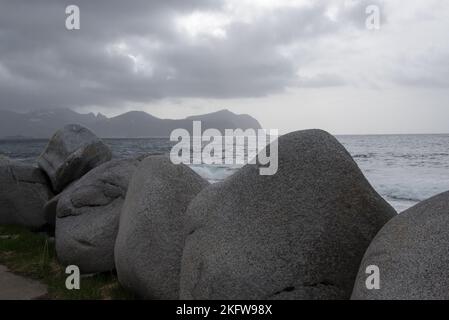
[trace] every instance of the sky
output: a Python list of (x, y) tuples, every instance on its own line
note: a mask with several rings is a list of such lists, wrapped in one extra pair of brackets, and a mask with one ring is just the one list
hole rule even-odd
[[(224, 109), (252, 115), (266, 128), (279, 129), (281, 133), (303, 129), (320, 128), (336, 134), (445, 133), (449, 133), (449, 1), (445, 0), (251, 0), (170, 0), (160, 1), (138, 0), (0, 0), (0, 108), (19, 112), (52, 108), (70, 108), (82, 112), (98, 112), (112, 116), (131, 110), (142, 110), (161, 118), (180, 118)], [(80, 30), (66, 30), (67, 5), (77, 5), (80, 10)], [(370, 16), (365, 10), (371, 5), (379, 7), (380, 24), (378, 29), (367, 28), (366, 21)]]

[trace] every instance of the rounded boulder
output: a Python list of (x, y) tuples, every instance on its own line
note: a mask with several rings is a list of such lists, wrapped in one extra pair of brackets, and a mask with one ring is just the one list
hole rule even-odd
[(38, 230), (44, 228), (47, 224), (44, 213), (44, 206), (46, 202), (52, 195), (48, 181), (45, 175), (39, 168), (22, 164), (16, 161), (5, 158), (0, 159), (0, 224), (10, 224), (23, 226), (33, 230)]
[(51, 182), (53, 190), (58, 194), (70, 183), (80, 178), (92, 169), (103, 163), (111, 160), (112, 154), (108, 146), (88, 129), (82, 126), (74, 124), (70, 124), (55, 133), (50, 140), (42, 154), (39, 156), (37, 161), (40, 168), (45, 171)]
[[(249, 164), (224, 181), (206, 188), (191, 203), (186, 214), (186, 238), (181, 267), (180, 299), (349, 299), (361, 259), (370, 242), (382, 226), (396, 214), (393, 208), (373, 189), (347, 151), (332, 135), (320, 130), (306, 130), (288, 134), (278, 138), (278, 171), (272, 175), (261, 175), (258, 164)], [(276, 148), (272, 145), (270, 149), (275, 152)]]
[(53, 205), (56, 209), (56, 226), (55, 230), (56, 248), (58, 259), (65, 265), (77, 265), (83, 273), (94, 273), (114, 270), (114, 246), (117, 234), (120, 215), (130, 179), (139, 163), (139, 159), (125, 159), (123, 160), (112, 160), (93, 169), (79, 180), (72, 184), (62, 193), (58, 196)]
[[(449, 191), (421, 202), (391, 220), (382, 228), (365, 253), (354, 288), (351, 299), (360, 300), (449, 300), (449, 276), (447, 270), (449, 270)], [(373, 265), (377, 270), (372, 270)]]
[(184, 164), (178, 165), (172, 164), (169, 158), (161, 156), (153, 156), (144, 159), (136, 171), (131, 181), (123, 208), (120, 223), (115, 249), (115, 260), (119, 282), (124, 286), (141, 297), (152, 299), (179, 299), (179, 279), (181, 258), (184, 242), (184, 224), (185, 212), (190, 201), (209, 183)]

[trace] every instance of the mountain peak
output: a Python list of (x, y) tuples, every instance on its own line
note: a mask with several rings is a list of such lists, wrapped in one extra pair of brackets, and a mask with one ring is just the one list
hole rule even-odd
[(124, 113), (113, 118), (123, 118), (140, 119), (158, 119), (158, 118), (154, 116), (143, 111), (131, 111)]
[(100, 137), (105, 138), (132, 138), (155, 137), (168, 137), (174, 129), (182, 129), (192, 131), (193, 121), (201, 121), (203, 130), (210, 128), (219, 129), (222, 133), (226, 129), (259, 129), (261, 127), (257, 120), (247, 115), (238, 115), (226, 109), (206, 114), (194, 116), (176, 120), (170, 119), (161, 119), (142, 111), (130, 111), (115, 117), (109, 118), (99, 113), (96, 115), (93, 113), (81, 114), (69, 109), (46, 109), (22, 114), (15, 112), (2, 112), (0, 119), (0, 137), (15, 136), (24, 136), (38, 138), (48, 138), (56, 131), (67, 124), (75, 123), (89, 128)]
[(100, 120), (105, 120), (109, 118), (103, 114), (99, 112), (98, 112), (96, 116), (97, 119)]
[(217, 113), (221, 113), (230, 114), (234, 114), (234, 113), (227, 109), (222, 109), (216, 112)]

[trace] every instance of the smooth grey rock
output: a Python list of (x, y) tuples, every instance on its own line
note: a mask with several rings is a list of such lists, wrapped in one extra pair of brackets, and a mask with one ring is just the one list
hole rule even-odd
[(56, 226), (55, 233), (57, 257), (65, 265), (77, 265), (83, 273), (93, 273), (114, 270), (114, 246), (118, 228), (119, 218), (129, 182), (133, 173), (139, 164), (139, 159), (126, 159), (124, 160), (113, 160), (99, 166), (88, 173), (79, 180), (69, 186), (58, 198), (53, 200), (57, 204), (56, 215)]
[(69, 183), (78, 179), (92, 169), (101, 164), (111, 160), (112, 154), (108, 146), (107, 146), (89, 130), (79, 125), (71, 124), (56, 132), (50, 140), (43, 153), (39, 156), (37, 161), (40, 168), (44, 170), (50, 179), (53, 189), (56, 193), (61, 192)]
[(179, 276), (182, 251), (184, 242), (183, 229), (183, 221), (186, 208), (195, 195), (209, 183), (185, 165), (173, 165), (167, 157), (153, 156), (145, 159), (136, 171), (130, 183), (120, 221), (120, 225), (115, 248), (115, 260), (119, 282), (124, 286), (141, 297), (156, 299), (177, 299), (179, 295)]
[[(364, 256), (354, 288), (352, 299), (361, 300), (428, 300), (449, 299), (449, 191), (419, 203), (413, 207), (401, 213), (386, 224), (371, 243)], [(380, 290), (368, 290), (365, 283), (369, 275), (366, 272), (366, 268), (371, 265), (379, 266), (380, 278)]]
[(45, 174), (38, 168), (21, 164), (21, 163), (4, 158), (0, 159), (0, 224), (10, 224), (24, 226), (33, 230), (40, 229), (46, 225), (43, 209), (45, 203), (52, 195)]
[(371, 240), (385, 223), (396, 214), (393, 208), (384, 201), (370, 185), (344, 147), (331, 134), (318, 130), (308, 130), (291, 133), (279, 138), (279, 168), (276, 174), (271, 176), (260, 176), (258, 165), (247, 165), (223, 182), (212, 185), (201, 192), (190, 204), (186, 214), (186, 239), (183, 253), (180, 283), (180, 299), (349, 299), (361, 259)]

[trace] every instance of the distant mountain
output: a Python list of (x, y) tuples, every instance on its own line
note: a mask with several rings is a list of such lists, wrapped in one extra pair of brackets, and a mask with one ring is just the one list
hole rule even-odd
[(128, 138), (151, 137), (168, 137), (173, 130), (179, 128), (183, 128), (192, 132), (192, 121), (202, 121), (202, 129), (215, 128), (222, 132), (226, 129), (235, 129), (239, 128), (245, 130), (250, 128), (257, 129), (261, 128), (259, 122), (251, 116), (245, 114), (238, 115), (226, 110), (186, 118), (178, 120), (168, 119), (161, 119), (144, 112), (138, 111), (133, 111), (125, 113), (115, 117), (109, 118), (101, 114), (87, 113), (89, 114), (81, 114), (69, 109), (52, 109), (48, 110), (33, 111), (26, 113), (20, 113), (4, 110), (0, 110), (0, 138), (11, 138), (15, 137), (26, 138), (49, 138), (57, 130), (67, 124), (75, 123), (80, 124), (90, 129), (100, 137), (105, 138)]

